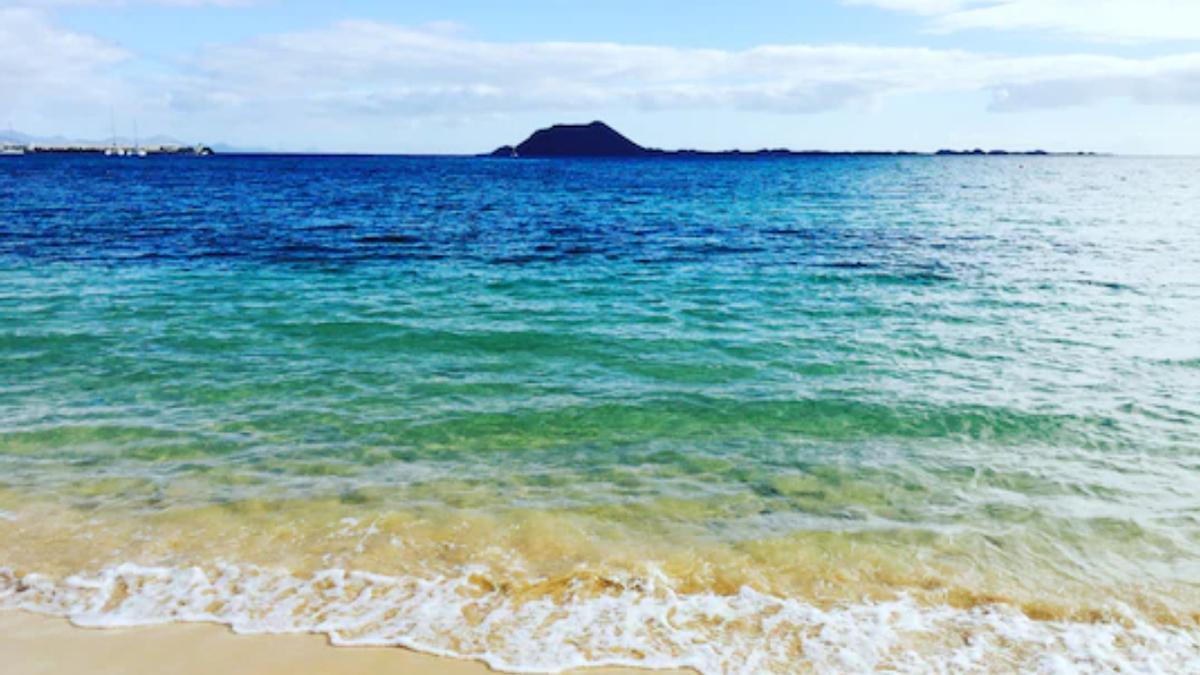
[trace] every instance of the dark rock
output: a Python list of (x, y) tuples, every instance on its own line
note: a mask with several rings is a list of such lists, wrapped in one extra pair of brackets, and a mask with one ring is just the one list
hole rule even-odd
[(492, 155), (524, 157), (637, 157), (647, 154), (646, 150), (610, 127), (602, 122), (597, 121), (584, 125), (557, 125), (537, 131), (528, 139), (517, 146), (511, 154), (502, 154), (505, 148), (499, 149)]
[[(766, 158), (844, 156), (892, 157), (928, 154), (909, 151), (881, 151), (865, 150), (855, 151), (791, 150), (784, 148), (765, 148), (751, 151), (733, 150), (717, 151), (685, 150), (666, 150), (642, 147), (600, 121), (582, 125), (557, 125), (539, 130), (515, 147), (506, 144), (486, 156), (503, 158), (610, 157), (616, 158), (661, 157), (690, 158)], [(1000, 149), (986, 151), (981, 148), (959, 150), (941, 149), (932, 154), (939, 156), (1038, 155), (1054, 154), (1043, 150), (1025, 151), (1012, 151)]]

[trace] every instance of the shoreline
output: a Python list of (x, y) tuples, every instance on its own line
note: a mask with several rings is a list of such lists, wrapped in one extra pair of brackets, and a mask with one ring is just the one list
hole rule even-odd
[[(238, 635), (224, 625), (208, 623), (174, 623), (141, 627), (96, 629), (76, 627), (68, 619), (14, 609), (0, 609), (0, 651), (5, 662), (5, 672), (14, 675), (53, 675), (83, 673), (90, 675), (273, 675), (394, 675), (418, 673), (437, 675), (478, 675), (497, 672), (483, 663), (421, 653), (401, 647), (334, 647), (325, 635), (311, 634)], [(591, 675), (635, 675), (649, 673), (683, 673), (691, 671), (649, 670), (625, 668), (591, 668), (564, 672)]]

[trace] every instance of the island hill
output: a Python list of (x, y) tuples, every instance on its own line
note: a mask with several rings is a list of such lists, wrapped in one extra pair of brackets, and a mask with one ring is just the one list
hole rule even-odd
[[(1044, 156), (1056, 154), (1041, 150), (1015, 152), (1003, 150), (940, 150), (935, 153), (925, 153), (906, 151), (838, 151), (771, 149), (752, 151), (733, 150), (729, 151), (669, 150), (642, 147), (603, 122), (596, 121), (588, 124), (561, 124), (538, 130), (517, 146), (503, 146), (486, 156), (502, 158), (640, 158), (667, 157), (771, 157), (843, 155), (874, 156), (969, 155), (1001, 155)], [(1078, 156), (1094, 153), (1067, 153)]]

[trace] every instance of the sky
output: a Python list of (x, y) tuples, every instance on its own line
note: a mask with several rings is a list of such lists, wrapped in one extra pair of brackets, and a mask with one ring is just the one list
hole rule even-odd
[(937, 149), (941, 147), (1076, 150), (1141, 154), (1200, 154), (1200, 0), (630, 0), (384, 1), (256, 0), (0, 0), (0, 127), (40, 136), (103, 139), (112, 135), (169, 135), (183, 140), (282, 151), (414, 153), (477, 153), (524, 139), (532, 130), (554, 123), (605, 120), (641, 144), (662, 148)]

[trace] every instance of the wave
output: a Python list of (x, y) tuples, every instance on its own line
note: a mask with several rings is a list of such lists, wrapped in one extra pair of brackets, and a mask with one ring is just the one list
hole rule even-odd
[(1193, 627), (1153, 624), (1132, 615), (1104, 622), (1038, 621), (1003, 603), (964, 608), (922, 605), (911, 598), (824, 607), (743, 588), (732, 594), (677, 592), (664, 575), (617, 577), (580, 573), (518, 587), (492, 580), (484, 568), (466, 568), (453, 576), (405, 577), (332, 569), (305, 576), (281, 570), (223, 564), (204, 569), (122, 565), (61, 579), (0, 568), (0, 606), (67, 617), (79, 627), (119, 627), (178, 622), (216, 622), (242, 634), (322, 632), (337, 646), (399, 646), (433, 654), (482, 661), (494, 669), (517, 672), (553, 672), (591, 666), (692, 668), (702, 673), (825, 672), (862, 672), (881, 669), (899, 672), (1200, 672), (1200, 632)]

